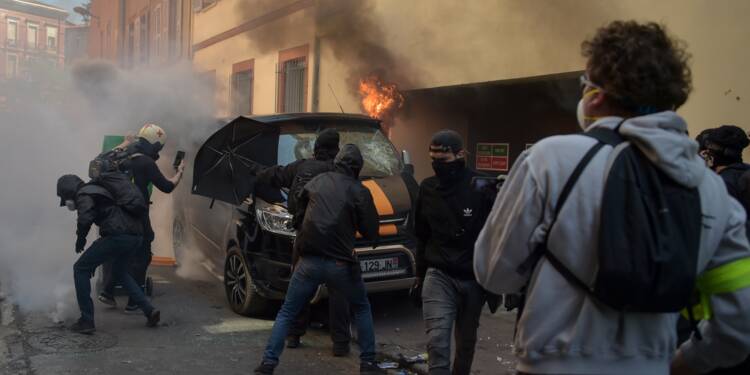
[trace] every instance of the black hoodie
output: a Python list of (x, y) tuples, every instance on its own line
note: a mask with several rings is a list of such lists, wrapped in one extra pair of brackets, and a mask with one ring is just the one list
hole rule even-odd
[(143, 225), (141, 219), (128, 213), (114, 203), (114, 199), (111, 193), (103, 187), (93, 183), (84, 184), (80, 178), (68, 174), (60, 179), (57, 186), (58, 196), (63, 200), (74, 200), (78, 216), (77, 221), (77, 237), (85, 239), (94, 223), (98, 226), (100, 236), (105, 237), (117, 235), (143, 235)]
[(295, 246), (301, 256), (312, 255), (324, 256), (353, 263), (357, 261), (354, 251), (354, 242), (358, 231), (364, 239), (375, 242), (378, 236), (379, 218), (369, 190), (362, 185), (358, 178), (363, 165), (363, 158), (358, 148), (354, 145), (345, 145), (336, 158), (334, 164), (335, 171), (320, 174), (307, 184), (300, 195), (298, 202), (298, 214), (294, 218), (302, 218), (302, 222)]

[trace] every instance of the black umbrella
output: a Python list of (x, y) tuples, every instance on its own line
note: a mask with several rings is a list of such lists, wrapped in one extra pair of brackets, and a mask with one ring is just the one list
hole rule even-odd
[(259, 168), (277, 164), (279, 129), (276, 125), (267, 124), (244, 117), (238, 117), (210, 136), (203, 144), (195, 157), (193, 176), (192, 193), (237, 205), (254, 192), (256, 179), (255, 174)]

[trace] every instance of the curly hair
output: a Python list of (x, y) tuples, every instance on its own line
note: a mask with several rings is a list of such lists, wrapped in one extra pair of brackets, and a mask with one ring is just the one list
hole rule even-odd
[(653, 22), (642, 24), (632, 21), (615, 21), (599, 29), (594, 37), (582, 43), (582, 55), (588, 59), (587, 68), (590, 80), (603, 87), (613, 104), (636, 114), (645, 114), (676, 109), (685, 103), (692, 89), (690, 68), (688, 64), (690, 56), (686, 51), (683, 42), (670, 37), (663, 26)]

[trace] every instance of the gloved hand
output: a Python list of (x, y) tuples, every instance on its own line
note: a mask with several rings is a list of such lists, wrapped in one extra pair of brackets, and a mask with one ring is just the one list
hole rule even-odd
[(76, 242), (75, 249), (76, 253), (80, 253), (83, 252), (84, 249), (86, 244), (86, 238), (84, 237), (78, 237)]

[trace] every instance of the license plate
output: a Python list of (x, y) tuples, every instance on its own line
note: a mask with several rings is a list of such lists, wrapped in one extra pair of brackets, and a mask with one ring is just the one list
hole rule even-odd
[(394, 257), (392, 258), (384, 258), (378, 259), (364, 260), (360, 261), (361, 269), (363, 273), (367, 273), (388, 271), (395, 270), (399, 268), (399, 257)]

